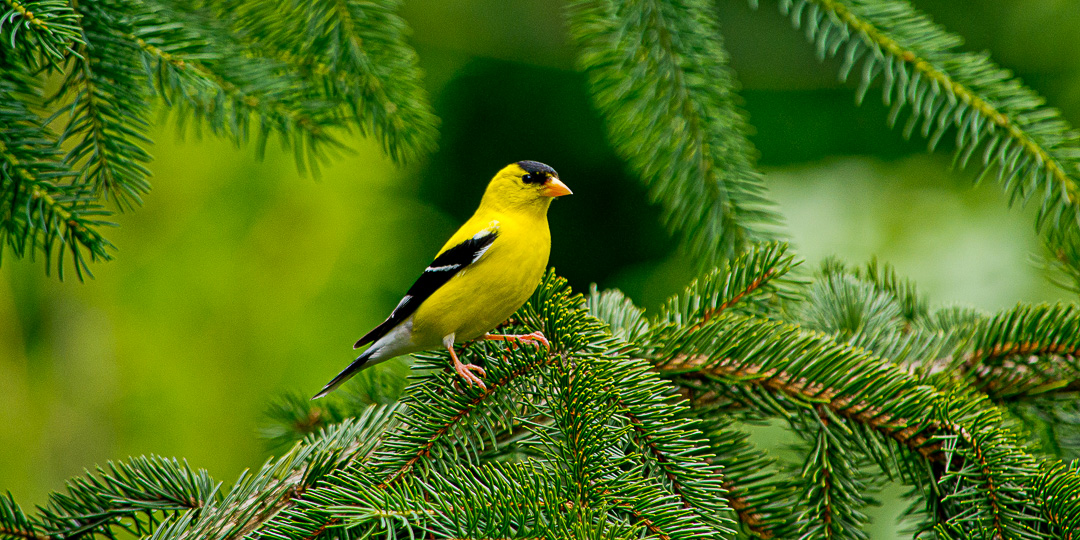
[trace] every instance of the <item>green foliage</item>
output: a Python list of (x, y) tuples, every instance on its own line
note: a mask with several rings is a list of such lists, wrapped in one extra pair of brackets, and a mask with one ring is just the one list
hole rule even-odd
[(39, 0), (22, 3), (11, 0), (0, 6), (0, 35), (7, 46), (0, 53), (0, 183), (5, 211), (1, 223), (6, 245), (17, 257), (40, 255), (63, 276), (66, 257), (80, 279), (90, 270), (87, 261), (110, 259), (112, 245), (100, 235), (104, 216), (139, 205), (150, 189), (148, 118), (159, 102), (171, 112), (181, 130), (192, 128), (244, 144), (253, 139), (260, 154), (272, 136), (294, 151), (298, 168), (314, 170), (342, 146), (341, 136), (352, 129), (378, 138), (387, 154), (399, 162), (424, 154), (434, 147), (436, 121), (422, 88), (415, 54), (405, 40), (408, 32), (393, 0), (297, 2), (284, 6), (263, 2), (171, 0), (109, 0), (74, 3)]
[(768, 226), (778, 219), (766, 195), (761, 175), (754, 168), (755, 151), (745, 136), (748, 128), (744, 113), (737, 108), (736, 83), (721, 44), (712, 10), (708, 3), (694, 0), (677, 2), (655, 1), (628, 2), (583, 0), (570, 3), (571, 34), (581, 50), (579, 61), (588, 76), (594, 102), (603, 115), (612, 145), (650, 188), (650, 198), (663, 204), (663, 218), (670, 230), (681, 233), (683, 246), (706, 268), (736, 254), (750, 242), (773, 237)]
[[(947, 133), (955, 133), (956, 163), (964, 168), (974, 155), (984, 168), (980, 178), (995, 173), (1011, 204), (1037, 199), (1036, 228), (1046, 231), (1052, 254), (1073, 253), (1078, 249), (1076, 230), (1080, 225), (1080, 134), (1053, 108), (1045, 106), (1045, 99), (1007, 71), (993, 63), (987, 55), (960, 51), (963, 40), (939, 26), (905, 0), (778, 0), (779, 11), (790, 17), (794, 26), (804, 30), (820, 58), (841, 56), (840, 78), (845, 81), (854, 70), (861, 72), (856, 101), (861, 102), (872, 84), (880, 79), (883, 102), (891, 107), (889, 123), (896, 124), (907, 109), (903, 133), (908, 138), (918, 129), (933, 150)], [(1080, 271), (1076, 258), (1057, 257), (1074, 275)]]
[[(754, 243), (775, 219), (753, 164), (745, 117), (736, 108), (735, 84), (709, 7), (698, 2), (579, 0), (570, 9), (571, 31), (613, 144), (665, 208), (665, 219), (706, 271), (653, 315), (616, 290), (576, 295), (551, 271), (504, 330), (545, 333), (551, 349), (484, 342), (465, 344), (459, 356), (486, 369), (487, 389), (461, 385), (444, 352), (418, 354), (410, 385), (395, 405), (372, 405), (399, 393), (393, 388), (363, 392), (323, 404), (287, 396), (271, 406), (265, 437), (278, 446), (298, 440), (291, 449), (228, 487), (174, 459), (134, 458), (73, 480), (43, 508), (28, 516), (10, 496), (0, 498), (0, 539), (93, 537), (322, 539), (387, 538), (864, 538), (872, 492), (889, 480), (906, 486), (917, 538), (998, 540), (1068, 538), (1079, 530), (1080, 473), (1060, 459), (1079, 452), (1080, 312), (1075, 305), (1022, 305), (990, 315), (959, 307), (935, 308), (886, 264), (851, 267), (831, 259), (809, 280), (795, 274), (799, 262), (783, 243)], [(0, 108), (5, 243), (19, 255), (62, 248), (86, 272), (82, 257), (104, 258), (100, 195), (120, 205), (135, 204), (146, 190), (145, 99), (157, 95), (182, 119), (240, 143), (254, 135), (260, 146), (273, 134), (296, 150), (298, 163), (316, 164), (335, 143), (334, 130), (351, 126), (377, 136), (388, 154), (402, 159), (425, 149), (435, 133), (394, 2), (331, 1), (268, 3), (227, 0), (87, 3), (74, 10), (43, 0), (37, 20), (8, 0), (4, 36), (21, 52), (1, 55)], [(899, 0), (781, 0), (780, 7), (815, 43), (821, 56), (844, 54), (843, 77), (861, 65), (860, 98), (880, 78), (895, 121), (909, 107), (908, 133), (919, 127), (932, 146), (953, 131), (961, 166), (977, 151), (1014, 201), (1039, 196), (1038, 222), (1065, 273), (1076, 271), (1078, 147), (1070, 127), (1032, 92), (984, 57), (957, 51), (960, 41)], [(799, 439), (789, 463), (771, 458), (745, 428), (766, 421)], [(43, 101), (39, 70), (63, 75), (59, 92)], [(54, 106), (64, 129), (54, 135), (34, 112)]]
[(55, 62), (61, 60), (71, 51), (70, 46), (83, 43), (80, 33), (78, 15), (69, 3), (62, 0), (28, 0), (24, 2), (13, 0), (5, 0), (7, 10), (0, 19), (0, 40), (11, 47), (11, 52), (19, 56), (21, 60), (29, 65), (35, 65), (39, 61)]
[(0, 537), (11, 538), (34, 538), (38, 537), (36, 526), (25, 514), (8, 492), (0, 498)]
[(79, 276), (88, 271), (87, 260), (109, 259), (111, 244), (99, 234), (98, 228), (111, 224), (102, 219), (107, 213), (88, 186), (71, 183), (74, 173), (64, 164), (56, 137), (41, 126), (30, 108), (41, 101), (41, 91), (34, 86), (34, 78), (20, 66), (6, 65), (0, 57), (0, 178), (0, 210), (4, 217), (0, 222), (0, 255), (9, 248), (16, 257), (32, 256), (40, 252), (45, 260), (47, 272), (53, 264), (62, 277), (67, 258)]
[(1036, 497), (1046, 501), (1044, 516), (1051, 525), (1051, 531), (1059, 538), (1072, 538), (1080, 534), (1080, 499), (1075, 495), (1080, 488), (1080, 464), (1075, 462), (1071, 464), (1056, 463), (1043, 466), (1039, 479), (1036, 485)]
[[(465, 346), (461, 358), (487, 367), (487, 389), (460, 386), (445, 353), (421, 355), (414, 381), (397, 407), (363, 406), (354, 398), (320, 410), (287, 399), (275, 409), (279, 422), (306, 431), (316, 410), (333, 420), (360, 412), (309, 435), (286, 455), (243, 477), (225, 494), (208, 478), (168, 460), (132, 460), (75, 482), (36, 517), (26, 517), (8, 500), (1, 523), (9, 531), (39, 531), (60, 539), (91, 530), (106, 536), (123, 529), (158, 538), (225, 538), (252, 534), (260, 538), (413, 538), (425, 535), (455, 538), (583, 537), (728, 538), (734, 522), (742, 538), (862, 538), (869, 489), (890, 478), (910, 487), (921, 533), (941, 538), (1049, 538), (1067, 522), (1053, 501), (1031, 496), (1039, 489), (1067, 489), (1047, 480), (1037, 457), (1024, 449), (1026, 434), (965, 377), (936, 378), (933, 387), (897, 364), (853, 342), (842, 328), (813, 331), (799, 325), (798, 310), (776, 305), (802, 302), (791, 290), (816, 287), (785, 276), (795, 261), (781, 244), (758, 245), (726, 267), (703, 276), (651, 318), (617, 293), (592, 293), (590, 307), (550, 273), (507, 331), (544, 331), (552, 350), (482, 342)], [(970, 360), (972, 347), (994, 347), (995, 340), (1074, 335), (1075, 310), (1036, 307), (1014, 310), (978, 325), (973, 338), (939, 344), (932, 355), (907, 353), (907, 365), (938, 361), (940, 353)], [(755, 421), (776, 418), (803, 439), (799, 472), (774, 464), (727, 418)], [(898, 300), (873, 285), (890, 272), (850, 273), (829, 265), (817, 285), (845, 276), (859, 286), (842, 296), (823, 295), (816, 300), (837, 305)], [(908, 325), (877, 335), (877, 349), (896, 350), (931, 313), (928, 309)], [(1058, 329), (1043, 331), (1032, 319)], [(1027, 354), (1059, 353), (1058, 347)], [(896, 307), (893, 323), (904, 320)]]

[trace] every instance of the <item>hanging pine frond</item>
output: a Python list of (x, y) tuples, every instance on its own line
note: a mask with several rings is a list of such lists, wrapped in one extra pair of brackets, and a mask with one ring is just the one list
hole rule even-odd
[(69, 2), (62, 0), (5, 0), (6, 8), (0, 12), (0, 42), (11, 48), (10, 53), (17, 55), (24, 64), (30, 66), (37, 66), (41, 59), (54, 63), (63, 60), (66, 55), (72, 53), (71, 46), (83, 43), (79, 28), (79, 17)]
[[(243, 144), (253, 140), (260, 155), (272, 137), (294, 152), (298, 169), (314, 171), (341, 147), (340, 136), (354, 128), (379, 139), (386, 153), (399, 162), (421, 155), (433, 149), (437, 123), (420, 83), (415, 53), (405, 40), (409, 31), (397, 13), (401, 3), (394, 0), (296, 3), (287, 8), (265, 2), (166, 0), (107, 0), (77, 3), (48, 0), (7, 1), (0, 9), (0, 52), (2, 137), (4, 211), (0, 226), (15, 257), (42, 255), (62, 278), (65, 266), (73, 267), (80, 279), (90, 271), (87, 262), (107, 258), (108, 242), (100, 236), (101, 217), (113, 213), (105, 204), (124, 210), (138, 206), (150, 189), (149, 116), (158, 98), (172, 111), (182, 131), (188, 126)], [(47, 99), (39, 100), (49, 76), (60, 80)], [(57, 135), (45, 126), (60, 125)]]
[(0, 62), (0, 216), (0, 253), (9, 248), (16, 257), (41, 255), (45, 260), (47, 273), (54, 267), (62, 279), (67, 260), (80, 278), (90, 271), (87, 261), (110, 260), (112, 244), (101, 236), (99, 229), (112, 224), (102, 219), (108, 214), (98, 202), (94, 193), (84, 187), (69, 183), (75, 174), (64, 163), (55, 137), (41, 126), (30, 106), (40, 102), (41, 96), (35, 80), (18, 67)]
[(603, 115), (612, 144), (648, 187), (652, 200), (662, 203), (664, 224), (682, 237), (682, 245), (706, 268), (736, 254), (749, 243), (774, 236), (769, 227), (779, 220), (766, 196), (761, 175), (754, 169), (755, 151), (746, 137), (748, 128), (744, 114), (737, 106), (737, 86), (720, 41), (711, 7), (707, 3), (695, 0), (675, 2), (653, 1), (630, 2), (584, 0), (570, 4), (570, 31), (580, 50), (579, 63), (587, 74), (594, 103)]
[(422, 85), (416, 54), (406, 42), (408, 27), (399, 14), (401, 1), (371, 2), (340, 0), (290, 1), (283, 4), (221, 0), (222, 9), (236, 14), (236, 30), (245, 40), (257, 45), (253, 50), (283, 63), (305, 79), (305, 93), (333, 103), (341, 103), (350, 110), (361, 134), (374, 133), (381, 142), (386, 153), (396, 160), (410, 159), (434, 150), (438, 120), (427, 105), (427, 95)]
[[(1057, 109), (1045, 106), (1045, 99), (985, 55), (959, 51), (963, 39), (943, 29), (905, 0), (777, 0), (780, 11), (790, 17), (795, 28), (803, 28), (821, 58), (839, 56), (843, 59), (839, 77), (845, 81), (854, 70), (861, 72), (856, 101), (861, 102), (871, 85), (880, 79), (883, 101), (892, 108), (888, 120), (895, 125), (907, 110), (903, 133), (907, 138), (918, 129), (933, 150), (948, 131), (955, 134), (957, 164), (964, 168), (974, 155), (984, 169), (980, 177), (995, 173), (1011, 204), (1019, 201), (1024, 205), (1034, 196), (1038, 209), (1035, 227), (1040, 230), (1064, 230), (1080, 227), (1080, 136)], [(759, 0), (750, 0), (755, 7)]]
[(100, 2), (81, 3), (78, 7), (84, 43), (78, 47), (78, 56), (70, 55), (63, 83), (49, 101), (59, 114), (68, 113), (67, 122), (60, 135), (60, 143), (69, 142), (71, 147), (64, 160), (80, 173), (74, 183), (89, 186), (104, 199), (111, 200), (122, 210), (142, 203), (141, 197), (149, 192), (149, 170), (145, 166), (151, 158), (145, 147), (151, 143), (148, 133), (149, 95), (137, 69), (140, 64), (137, 48), (120, 37), (132, 30), (131, 20), (124, 14), (131, 10), (127, 0), (104, 0)]

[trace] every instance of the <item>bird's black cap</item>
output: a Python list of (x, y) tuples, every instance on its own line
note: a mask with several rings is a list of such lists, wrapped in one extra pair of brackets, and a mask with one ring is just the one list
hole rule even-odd
[(541, 173), (545, 173), (551, 176), (558, 177), (558, 173), (551, 167), (545, 164), (534, 161), (525, 160), (517, 162), (517, 164), (528, 173), (534, 175)]

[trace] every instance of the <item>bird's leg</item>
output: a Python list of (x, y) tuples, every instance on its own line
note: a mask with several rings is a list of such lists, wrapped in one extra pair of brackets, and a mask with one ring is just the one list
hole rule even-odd
[[(444, 343), (452, 359), (455, 372), (469, 385), (477, 385), (486, 391), (486, 386), (480, 378), (486, 376), (485, 370), (479, 366), (463, 363), (459, 360), (453, 347), (454, 341), (454, 334), (444, 337)], [(473, 371), (478, 373), (474, 375)]]
[(479, 339), (494, 341), (505, 341), (511, 343), (511, 345), (518, 343), (533, 343), (550, 351), (550, 343), (540, 330), (529, 334), (513, 335), (498, 335), (488, 334)]

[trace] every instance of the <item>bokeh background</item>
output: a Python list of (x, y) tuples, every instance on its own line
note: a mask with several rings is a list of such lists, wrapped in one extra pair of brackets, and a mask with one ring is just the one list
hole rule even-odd
[[(423, 161), (396, 168), (369, 141), (354, 140), (354, 151), (331, 162), (317, 179), (298, 175), (288, 152), (270, 150), (263, 161), (222, 141), (179, 137), (166, 119), (154, 129), (153, 191), (142, 208), (122, 215), (109, 237), (119, 248), (115, 261), (94, 266), (96, 278), (83, 283), (44, 277), (41, 263), (4, 258), (0, 273), (0, 486), (26, 505), (40, 504), (69, 477), (111, 459), (150, 453), (181, 457), (228, 483), (245, 468), (257, 466), (272, 452), (257, 434), (268, 402), (284, 391), (312, 394), (352, 358), (351, 343), (384, 317), (448, 235), (472, 212), (489, 176), (508, 162), (529, 158), (553, 165), (575, 192), (551, 208), (553, 247), (550, 263), (580, 291), (591, 283), (620, 288), (645, 307), (654, 307), (688, 281), (693, 273), (659, 223), (643, 189), (611, 151), (575, 66), (559, 4), (549, 1), (461, 0), (406, 0), (404, 7), (442, 126), (439, 152)], [(975, 171), (953, 171), (948, 147), (931, 156), (922, 140), (907, 141), (886, 126), (886, 109), (872, 91), (863, 107), (855, 107), (853, 86), (836, 82), (837, 63), (818, 61), (800, 33), (766, 0), (757, 12), (740, 0), (717, 1), (724, 39), (740, 81), (767, 183), (785, 218), (783, 229), (810, 270), (830, 254), (860, 264), (875, 256), (911, 277), (936, 306), (960, 303), (990, 310), (1022, 303), (1076, 298), (1050, 284), (1030, 255), (1039, 251), (1031, 210), (1010, 209), (994, 184), (971, 186)], [(917, 6), (966, 39), (968, 50), (988, 50), (1080, 126), (1080, 3), (1075, 0), (914, 0)], [(895, 490), (886, 492), (873, 524), (874, 539), (894, 539)]]

